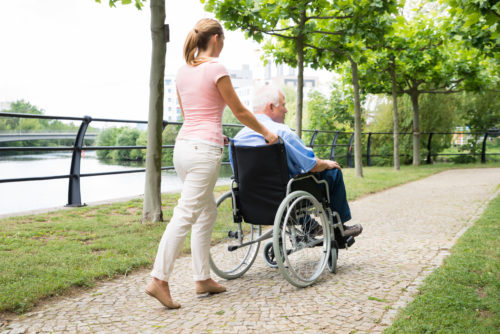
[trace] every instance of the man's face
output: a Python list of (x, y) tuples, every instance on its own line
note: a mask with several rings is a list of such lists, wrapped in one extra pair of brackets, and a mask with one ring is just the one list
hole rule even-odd
[(287, 111), (285, 104), (285, 100), (284, 96), (280, 91), (279, 96), (279, 106), (277, 107), (273, 105), (271, 106), (272, 110), (272, 120), (278, 123), (284, 123), (285, 115)]

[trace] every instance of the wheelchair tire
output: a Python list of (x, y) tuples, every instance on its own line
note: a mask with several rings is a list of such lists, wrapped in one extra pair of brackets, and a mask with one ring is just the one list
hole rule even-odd
[(336, 241), (332, 241), (331, 244), (330, 256), (328, 258), (327, 266), (330, 273), (332, 273), (336, 274), (337, 272), (337, 266), (338, 254), (339, 250)]
[(261, 235), (261, 226), (244, 223), (235, 223), (233, 216), (233, 199), (232, 192), (230, 191), (217, 198), (217, 216), (212, 233), (210, 253), (210, 266), (213, 272), (223, 279), (234, 279), (240, 277), (251, 267), (257, 256), (260, 244), (259, 242), (230, 251), (228, 246), (237, 246), (243, 243), (254, 240)]
[[(310, 193), (303, 191), (296, 191), (291, 193), (283, 200), (278, 209), (273, 228), (273, 246), (279, 270), (288, 282), (297, 287), (306, 287), (312, 285), (322, 274), (327, 264), (330, 253), (330, 227), (322, 206)], [(321, 226), (322, 232), (314, 232), (317, 226)], [(317, 223), (307, 223), (306, 221)]]
[(267, 265), (272, 268), (278, 268), (278, 264), (277, 264), (274, 252), (273, 245), (273, 241), (269, 242), (264, 246), (263, 253), (264, 258)]

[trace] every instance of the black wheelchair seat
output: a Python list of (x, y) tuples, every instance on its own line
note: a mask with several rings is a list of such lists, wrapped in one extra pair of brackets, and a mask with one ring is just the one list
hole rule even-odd
[(231, 141), (231, 151), (233, 162), (234, 175), (237, 183), (237, 189), (234, 189), (236, 199), (236, 203), (240, 214), (246, 222), (255, 225), (273, 225), (276, 212), (281, 202), (285, 197), (289, 176), (287, 164), (285, 147), (283, 143), (255, 147), (235, 146), (233, 141)]
[(236, 146), (231, 140), (231, 151), (233, 162), (234, 175), (237, 183), (237, 188), (233, 190), (236, 198), (236, 205), (244, 221), (256, 225), (273, 225), (276, 211), (288, 192), (303, 190), (309, 192), (321, 203), (327, 205), (329, 201), (328, 190), (318, 182), (317, 175), (313, 173), (302, 174), (294, 177), (288, 190), (290, 180), (285, 146), (281, 139), (277, 144), (252, 147), (242, 146)]

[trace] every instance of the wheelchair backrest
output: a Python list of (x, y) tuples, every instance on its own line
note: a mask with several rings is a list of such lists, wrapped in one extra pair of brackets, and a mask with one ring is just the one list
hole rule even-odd
[(246, 222), (256, 225), (272, 225), (274, 222), (274, 218), (281, 201), (286, 197), (287, 184), (289, 180), (289, 175), (287, 163), (285, 145), (281, 142), (275, 144), (255, 147), (235, 146), (233, 141), (231, 141), (231, 151), (235, 178), (238, 185), (236, 196), (237, 206), (241, 215)]

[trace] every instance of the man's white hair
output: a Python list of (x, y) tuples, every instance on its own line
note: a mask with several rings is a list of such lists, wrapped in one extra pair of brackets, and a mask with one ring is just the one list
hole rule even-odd
[(280, 89), (275, 86), (271, 84), (267, 84), (257, 88), (253, 96), (253, 108), (254, 112), (263, 110), (270, 101), (274, 106), (278, 107), (279, 105), (280, 97), (279, 93), (283, 94)]

